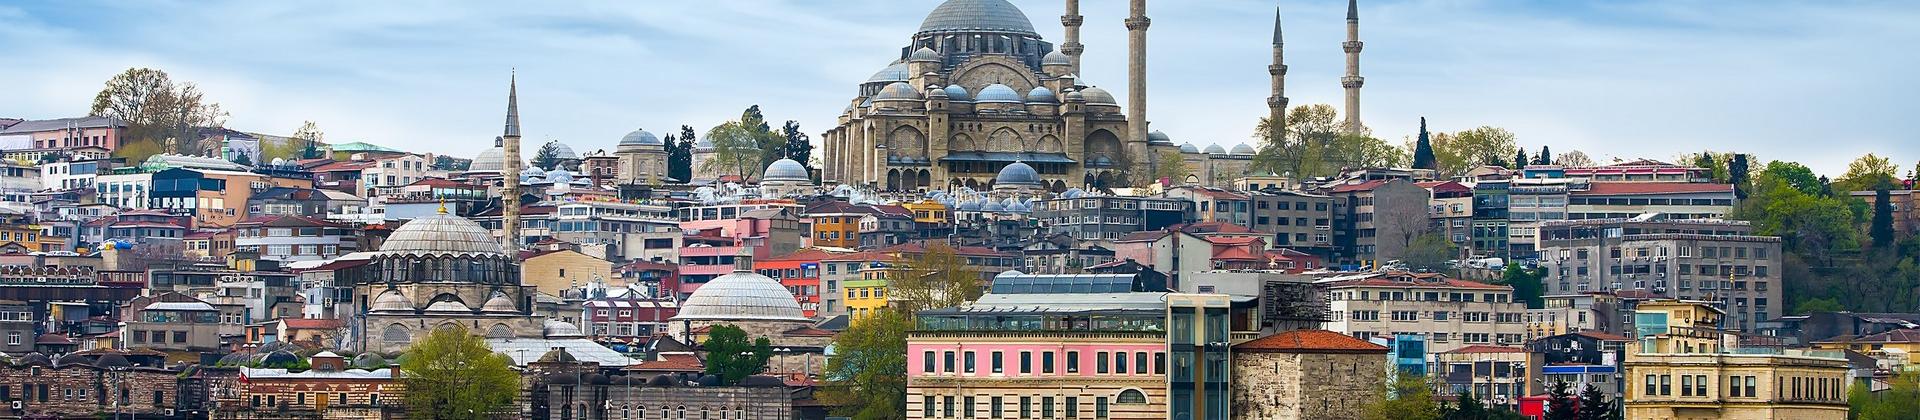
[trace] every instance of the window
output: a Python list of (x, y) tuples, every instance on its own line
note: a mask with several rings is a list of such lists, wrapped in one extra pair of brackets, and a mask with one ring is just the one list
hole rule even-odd
[(1681, 375), (1681, 396), (1686, 397), (1693, 396), (1693, 385), (1692, 380), (1694, 378), (1690, 375)]
[(1055, 404), (1055, 398), (1051, 396), (1046, 396), (1041, 398), (1041, 418), (1054, 418)]
[(1105, 419), (1109, 417), (1108, 410), (1108, 398), (1103, 396), (1095, 398), (1095, 417), (1099, 419)]
[(1660, 375), (1660, 387), (1661, 391), (1660, 395), (1667, 396), (1672, 396), (1671, 384), (1672, 375)]
[(1707, 377), (1704, 375), (1694, 375), (1695, 388), (1694, 392), (1695, 396), (1699, 396), (1703, 397), (1708, 396), (1707, 389)]
[(1020, 374), (1032, 374), (1032, 352), (1020, 352)]
[(956, 356), (954, 351), (946, 351), (942, 353), (943, 363), (943, 373), (951, 373), (955, 372), (955, 360)]
[(1391, 311), (1392, 321), (1401, 322), (1408, 322), (1417, 321), (1418, 317), (1416, 311)]
[(1105, 374), (1109, 373), (1109, 353), (1103, 352), (1095, 352), (1096, 372), (1098, 374)]
[(936, 409), (935, 397), (930, 395), (923, 395), (923, 418), (934, 418)]
[[(973, 418), (975, 414), (975, 396), (965, 396), (963, 399), (963, 404), (961, 409), (962, 417), (967, 418)], [(746, 418), (743, 416), (739, 418)]]
[(1146, 404), (1147, 400), (1146, 397), (1142, 391), (1135, 389), (1127, 389), (1118, 394), (1116, 401), (1119, 404)]
[(1079, 373), (1079, 351), (1066, 351), (1066, 373)]
[(1074, 396), (1068, 396), (1064, 398), (1065, 406), (1065, 418), (1078, 418), (1079, 416), (1078, 398)]
[(1163, 375), (1166, 373), (1166, 354), (1163, 352), (1156, 352), (1154, 355), (1154, 374)]
[(998, 396), (992, 396), (989, 401), (990, 409), (989, 407), (990, 417), (997, 419), (1003, 417), (1004, 402), (1002, 397)]
[(942, 410), (943, 417), (950, 418), (954, 418), (955, 411), (954, 396), (944, 396)]
[(1019, 398), (1019, 417), (1023, 419), (1030, 418), (1032, 417), (1031, 397), (1023, 396)]
[(1000, 351), (993, 351), (990, 356), (991, 370), (992, 373), (1003, 373), (1003, 353)]
[(1129, 353), (1125, 352), (1114, 353), (1113, 365), (1115, 374), (1125, 374), (1130, 370), (1128, 369), (1129, 363), (1128, 364)]
[(975, 352), (969, 351), (964, 353), (964, 364), (963, 368), (965, 373), (971, 373), (975, 372), (976, 361)]
[(934, 372), (936, 367), (935, 362), (935, 353), (932, 351), (925, 351), (923, 354), (923, 373), (930, 373)]
[(1656, 375), (1646, 375), (1645, 380), (1645, 385), (1643, 389), (1643, 395), (1650, 396), (1658, 395), (1657, 388)]

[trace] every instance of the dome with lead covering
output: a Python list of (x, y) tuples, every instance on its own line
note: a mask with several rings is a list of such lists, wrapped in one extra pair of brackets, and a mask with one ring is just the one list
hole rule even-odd
[(1041, 182), (1040, 177), (1035, 169), (1023, 162), (1017, 161), (1004, 167), (995, 177), (995, 186), (1038, 186)]
[(909, 55), (908, 60), (911, 61), (940, 61), (940, 55), (931, 49), (926, 47), (921, 47)]
[(1149, 133), (1147, 139), (1150, 144), (1165, 145), (1171, 145), (1173, 144), (1169, 136), (1162, 132), (1157, 130), (1154, 131)]
[(948, 85), (943, 89), (948, 97), (950, 101), (961, 102), (970, 101), (971, 97), (966, 88), (958, 85)]
[(415, 219), (406, 223), (391, 233), (380, 248), (380, 253), (387, 254), (482, 254), (505, 255), (505, 251), (500, 242), (486, 229), (471, 220), (444, 213), (438, 213)]
[(1042, 57), (1041, 65), (1071, 65), (1071, 57), (1057, 50), (1049, 53)]
[(786, 181), (809, 182), (811, 178), (803, 165), (796, 161), (787, 158), (783, 158), (772, 163), (766, 169), (762, 178), (763, 181)]
[(1040, 103), (1049, 104), (1058, 103), (1058, 99), (1052, 91), (1043, 86), (1033, 88), (1026, 97), (1026, 102), (1031, 103)]
[(1009, 86), (1003, 84), (995, 83), (982, 88), (973, 102), (980, 103), (1022, 103), (1023, 99), (1021, 95)]
[(519, 312), (512, 300), (503, 293), (495, 291), (489, 300), (483, 304), (482, 311), (492, 313), (514, 313)]
[(1238, 144), (1231, 150), (1231, 154), (1236, 155), (1252, 155), (1256, 153), (1256, 149), (1245, 143)]
[(1117, 99), (1104, 89), (1097, 87), (1088, 87), (1080, 92), (1087, 103), (1095, 105), (1107, 105), (1118, 106)]
[(1016, 6), (1006, 0), (948, 0), (938, 6), (927, 15), (919, 29), (918, 34), (958, 32), (998, 32), (1034, 36), (1038, 36), (1029, 18)]
[(557, 140), (552, 140), (542, 146), (542, 148), (551, 147), (553, 148), (556, 160), (575, 160), (579, 159), (578, 154), (569, 146)]
[(876, 101), (916, 101), (924, 99), (919, 90), (904, 82), (894, 82), (882, 88), (872, 99)]
[(866, 83), (895, 82), (903, 82), (910, 79), (910, 75), (907, 63), (903, 62), (895, 62), (870, 76)]
[(484, 150), (472, 160), (469, 166), (468, 172), (486, 172), (497, 173), (503, 171), (504, 167), (504, 150), (502, 146), (497, 146)]
[(410, 312), (415, 309), (412, 302), (398, 291), (390, 289), (380, 294), (370, 306), (370, 312)]
[(1180, 151), (1183, 153), (1199, 153), (1199, 149), (1194, 145), (1189, 142), (1187, 143), (1182, 143), (1180, 146)]
[(737, 270), (732, 273), (720, 276), (700, 286), (682, 305), (673, 321), (808, 321), (793, 294), (777, 281), (767, 276), (748, 271)]
[(616, 147), (620, 149), (631, 150), (639, 148), (654, 147), (664, 146), (664, 142), (653, 134), (643, 129), (636, 129), (623, 137)]
[(573, 324), (559, 320), (549, 319), (543, 324), (543, 334), (548, 338), (571, 337), (578, 337), (583, 335), (580, 329)]
[(1212, 144), (1205, 149), (1204, 152), (1210, 154), (1225, 154), (1228, 152), (1223, 147), (1217, 144)]

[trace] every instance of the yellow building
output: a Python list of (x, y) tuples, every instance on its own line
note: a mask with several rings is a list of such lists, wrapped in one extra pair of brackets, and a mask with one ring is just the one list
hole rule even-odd
[(922, 228), (947, 225), (951, 223), (951, 214), (945, 205), (933, 200), (922, 200), (917, 202), (904, 203), (900, 205), (912, 212), (916, 225)]
[(1865, 336), (1842, 336), (1823, 341), (1812, 343), (1812, 348), (1818, 350), (1850, 350), (1864, 353), (1877, 359), (1881, 366), (1893, 367), (1903, 371), (1920, 370), (1920, 363), (1912, 357), (1916, 352), (1920, 352), (1920, 331), (1909, 329), (1899, 329)]
[(869, 315), (888, 305), (886, 276), (890, 269), (883, 267), (869, 267), (859, 270), (858, 279), (851, 279), (843, 282), (844, 298), (847, 313), (851, 319), (859, 319)]
[(527, 252), (523, 254), (521, 274), (524, 284), (534, 286), (539, 292), (561, 297), (561, 292), (570, 288), (596, 281), (609, 282), (609, 287), (623, 286), (613, 273), (613, 264), (606, 260), (598, 258), (570, 249)]
[(0, 253), (20, 253), (65, 251), (65, 238), (43, 235), (39, 225), (5, 224), (0, 226)]
[(1732, 336), (1718, 327), (1725, 313), (1708, 302), (1661, 300), (1639, 304), (1634, 315), (1638, 345), (1632, 347), (1624, 363), (1628, 388), (1625, 404), (1625, 418), (1653, 420), (1704, 419), (1847, 419), (1848, 364), (1843, 355), (1833, 351), (1810, 351), (1767, 348), (1741, 348), (1730, 345)]

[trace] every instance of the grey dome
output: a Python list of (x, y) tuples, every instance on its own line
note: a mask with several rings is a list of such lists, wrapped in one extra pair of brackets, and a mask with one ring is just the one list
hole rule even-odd
[(981, 203), (977, 201), (968, 201), (959, 204), (957, 210), (964, 211), (980, 211), (982, 207)]
[(947, 98), (948, 96), (944, 89), (936, 85), (931, 85), (925, 92), (925, 96), (930, 99), (935, 98)]
[(544, 178), (546, 175), (546, 171), (536, 166), (530, 166), (521, 171), (520, 175), (523, 180), (530, 178)]
[(1231, 154), (1236, 155), (1252, 155), (1256, 153), (1256, 150), (1252, 147), (1242, 142), (1231, 150)]
[(1199, 153), (1199, 150), (1196, 146), (1189, 142), (1180, 144), (1180, 151), (1183, 153)]
[(950, 101), (954, 101), (958, 102), (963, 101), (970, 101), (971, 97), (966, 88), (958, 85), (948, 85), (943, 89)]
[(767, 167), (762, 177), (762, 181), (787, 181), (810, 182), (810, 177), (805, 167), (798, 162), (791, 159), (784, 158), (774, 162)]
[(1104, 89), (1097, 87), (1089, 87), (1079, 92), (1089, 104), (1104, 105), (1109, 105), (1118, 106), (1117, 99)]
[(906, 63), (897, 61), (872, 75), (866, 83), (893, 82), (901, 82), (909, 80), (910, 76), (908, 67)]
[(355, 357), (352, 362), (354, 367), (362, 369), (369, 370), (388, 367), (386, 360), (378, 354), (371, 352), (366, 352)]
[(543, 335), (549, 338), (574, 337), (584, 336), (578, 327), (570, 323), (552, 319), (548, 319), (543, 325)]
[(874, 97), (873, 100), (878, 101), (918, 101), (924, 99), (919, 90), (904, 82), (894, 82), (882, 88)]
[(1151, 144), (1156, 144), (1171, 145), (1173, 144), (1169, 136), (1160, 131), (1156, 130), (1148, 134), (1147, 140)]
[(1030, 91), (1026, 97), (1026, 102), (1031, 103), (1048, 103), (1046, 104), (1058, 103), (1058, 99), (1051, 90), (1043, 86), (1039, 86)]
[(381, 247), (379, 252), (387, 254), (506, 254), (503, 246), (489, 231), (471, 220), (443, 213), (417, 218), (408, 222), (392, 232)]
[(714, 145), (711, 139), (702, 137), (697, 139), (694, 144), (695, 152), (710, 152), (714, 149)]
[(552, 140), (541, 147), (552, 146), (555, 148), (555, 158), (558, 160), (575, 160), (579, 159), (579, 155), (569, 146), (557, 140)]
[(764, 275), (746, 271), (736, 271), (718, 277), (700, 286), (682, 305), (679, 313), (670, 320), (679, 321), (808, 321), (793, 294), (777, 281)]
[(283, 350), (279, 351), (275, 351), (266, 355), (261, 361), (261, 367), (286, 367), (295, 365), (300, 360), (298, 356), (288, 351)]
[(369, 312), (410, 312), (414, 310), (414, 305), (410, 300), (396, 290), (390, 289), (380, 294), (370, 306)]
[(648, 379), (645, 386), (652, 387), (671, 387), (676, 386), (680, 383), (669, 375), (661, 374)]
[(1043, 65), (1071, 65), (1071, 58), (1057, 49), (1043, 56), (1041, 63)]
[(657, 137), (653, 134), (643, 129), (638, 129), (625, 135), (618, 144), (618, 148), (625, 148), (639, 146), (660, 146), (664, 144), (662, 140)]
[(484, 150), (472, 160), (469, 166), (468, 172), (488, 172), (497, 173), (503, 171), (504, 167), (504, 151), (502, 147), (497, 146)]
[(940, 57), (938, 53), (927, 47), (921, 47), (909, 55), (908, 60), (911, 61), (939, 61)]
[(919, 30), (920, 34), (932, 32), (1001, 32), (1037, 36), (1032, 23), (1020, 9), (1006, 0), (948, 0), (935, 8), (924, 20)]
[(1004, 206), (1000, 202), (989, 199), (980, 209), (980, 211), (997, 213), (1006, 210)]
[(514, 313), (518, 312), (514, 302), (503, 293), (495, 291), (490, 299), (483, 304), (482, 311), (490, 313)]
[(1015, 162), (1008, 165), (998, 172), (995, 178), (995, 186), (1011, 186), (1015, 185), (1024, 186), (1036, 186), (1040, 185), (1040, 178), (1035, 169), (1023, 162)]
[(974, 102), (981, 103), (1022, 103), (1023, 99), (1021, 95), (1009, 86), (1002, 84), (995, 83), (982, 88)]
[(1212, 144), (1205, 149), (1204, 152), (1210, 154), (1226, 154), (1227, 151), (1221, 146), (1217, 144)]
[(424, 311), (430, 313), (469, 313), (474, 310), (461, 302), (453, 300), (440, 300), (430, 304)]

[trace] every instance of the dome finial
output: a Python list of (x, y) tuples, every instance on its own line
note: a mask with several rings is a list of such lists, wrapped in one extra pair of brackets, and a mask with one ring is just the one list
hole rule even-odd
[(446, 205), (446, 200), (443, 196), (439, 201), (440, 201), (438, 210), (438, 214), (449, 214)]

